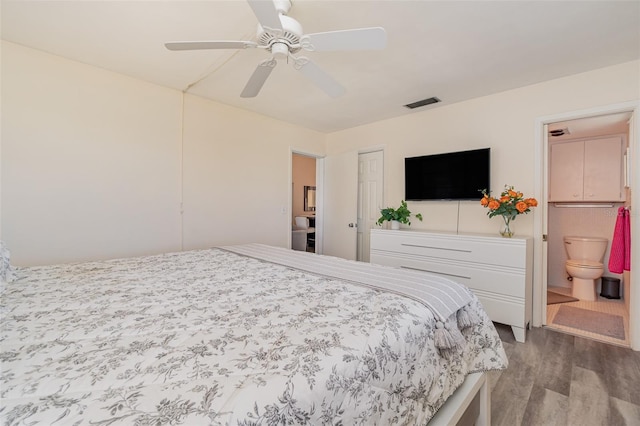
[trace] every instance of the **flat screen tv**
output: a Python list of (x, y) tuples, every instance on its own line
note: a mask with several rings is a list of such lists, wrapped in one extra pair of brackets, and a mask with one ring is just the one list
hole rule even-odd
[(484, 189), (490, 189), (490, 148), (481, 149), (405, 158), (405, 199), (414, 201), (425, 200), (461, 200), (480, 199), (482, 195), (480, 191)]

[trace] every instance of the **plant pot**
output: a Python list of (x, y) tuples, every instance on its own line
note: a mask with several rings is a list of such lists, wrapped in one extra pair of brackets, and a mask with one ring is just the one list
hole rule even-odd
[(400, 222), (398, 221), (393, 220), (389, 222), (391, 223), (391, 229), (394, 230), (399, 230), (400, 228)]

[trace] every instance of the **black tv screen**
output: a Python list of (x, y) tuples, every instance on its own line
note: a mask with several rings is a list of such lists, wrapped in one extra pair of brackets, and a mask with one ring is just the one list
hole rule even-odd
[(479, 199), (483, 196), (480, 191), (484, 189), (490, 189), (490, 148), (405, 158), (405, 199), (414, 201), (423, 200), (462, 200)]

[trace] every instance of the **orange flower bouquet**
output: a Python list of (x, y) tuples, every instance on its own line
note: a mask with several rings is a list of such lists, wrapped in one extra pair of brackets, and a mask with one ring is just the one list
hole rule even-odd
[(537, 206), (539, 202), (534, 198), (524, 198), (522, 193), (514, 190), (513, 186), (505, 185), (505, 189), (501, 194), (499, 198), (490, 197), (490, 192), (486, 190), (482, 190), (483, 197), (480, 201), (481, 205), (489, 209), (487, 215), (491, 218), (498, 215), (502, 216), (505, 226), (500, 232), (504, 237), (510, 237), (514, 234), (510, 227), (511, 221), (515, 220), (518, 214), (525, 214), (531, 211), (530, 209)]

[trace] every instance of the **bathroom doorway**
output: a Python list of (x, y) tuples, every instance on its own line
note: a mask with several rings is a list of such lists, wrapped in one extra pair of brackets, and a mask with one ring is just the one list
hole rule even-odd
[(318, 193), (322, 190), (317, 183), (322, 181), (318, 179), (318, 156), (297, 152), (292, 152), (291, 157), (291, 215), (290, 219), (291, 237), (290, 245), (292, 249), (316, 253), (321, 253), (321, 247), (319, 243), (321, 235), (321, 219)]
[[(572, 334), (626, 347), (630, 346), (630, 293), (629, 289), (630, 273), (616, 274), (608, 269), (614, 231), (618, 217), (619, 209), (631, 207), (630, 180), (628, 174), (631, 110), (547, 123), (546, 129), (545, 166), (546, 246), (546, 300), (543, 322), (546, 327)], [(567, 266), (569, 244), (585, 244), (581, 241), (588, 241), (586, 245), (594, 246), (596, 241), (603, 241), (601, 258), (583, 262), (585, 267)], [(588, 153), (600, 148), (600, 154), (595, 156), (595, 167), (600, 169), (596, 185), (613, 176), (613, 183), (608, 183), (616, 192), (602, 199), (588, 198), (594, 196), (592, 191), (587, 190), (591, 167)], [(583, 274), (594, 282), (585, 287), (593, 290), (572, 291), (574, 286), (583, 285), (590, 280), (576, 278)], [(603, 157), (609, 155), (612, 166), (606, 166)], [(576, 182), (580, 190), (571, 188), (571, 182)], [(579, 241), (569, 237), (587, 237)]]

